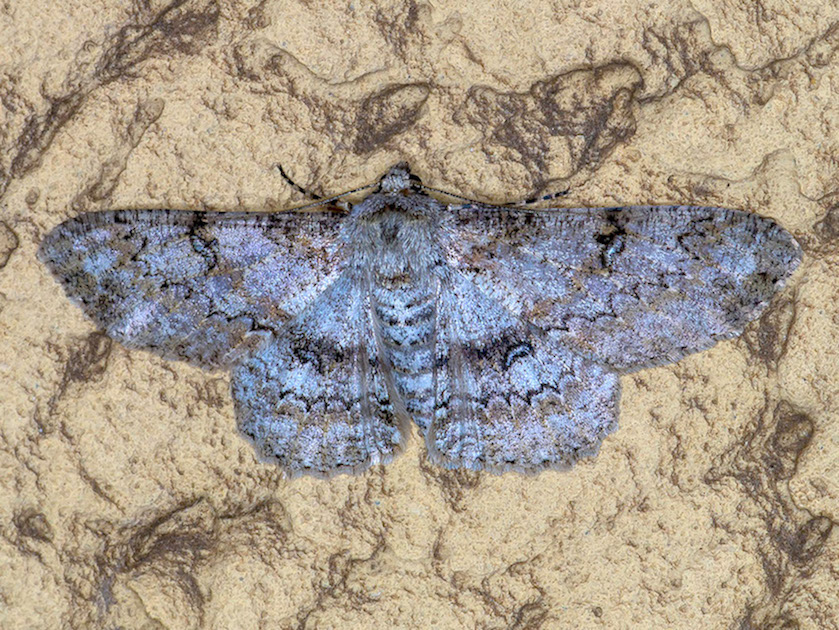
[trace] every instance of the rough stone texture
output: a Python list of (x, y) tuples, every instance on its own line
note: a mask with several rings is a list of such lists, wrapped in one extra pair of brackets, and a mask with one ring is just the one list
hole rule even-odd
[[(0, 215), (7, 259), (0, 272), (0, 620), (2, 628), (310, 628), (425, 627), (548, 628), (839, 628), (839, 546), (834, 526), (839, 496), (839, 313), (839, 183), (834, 156), (839, 152), (839, 8), (824, 2), (649, 2), (309, 2), (205, 0), (82, 3), (38, 0), (0, 8)], [(285, 481), (236, 434), (226, 378), (122, 348), (97, 333), (34, 257), (47, 229), (77, 212), (113, 207), (274, 208), (302, 201), (278, 175), (275, 164), (319, 195), (373, 182), (389, 165), (404, 159), (430, 185), (496, 203), (569, 188), (565, 206), (686, 202), (742, 208), (771, 216), (796, 235), (806, 251), (803, 264), (781, 297), (743, 337), (671, 366), (624, 377), (620, 431), (606, 439), (599, 456), (570, 470), (530, 476), (446, 472), (427, 464), (417, 438), (393, 464), (358, 477)]]

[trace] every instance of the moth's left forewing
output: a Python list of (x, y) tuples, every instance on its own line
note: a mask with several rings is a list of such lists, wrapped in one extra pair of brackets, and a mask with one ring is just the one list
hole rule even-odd
[(798, 266), (802, 254), (794, 238), (773, 220), (738, 210), (691, 206), (638, 206), (611, 208), (532, 210), (472, 204), (451, 207), (458, 247), (450, 250), (450, 263), (482, 291), (571, 350), (623, 372), (668, 363), (736, 335), (761, 312)]

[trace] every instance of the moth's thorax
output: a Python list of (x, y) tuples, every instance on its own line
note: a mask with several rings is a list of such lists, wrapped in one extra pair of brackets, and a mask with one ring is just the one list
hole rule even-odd
[(349, 250), (349, 259), (354, 266), (362, 267), (378, 276), (387, 277), (425, 275), (440, 263), (442, 248), (440, 222), (442, 207), (439, 202), (423, 194), (403, 191), (395, 193), (383, 193), (372, 195), (354, 209), (348, 222), (344, 241)]

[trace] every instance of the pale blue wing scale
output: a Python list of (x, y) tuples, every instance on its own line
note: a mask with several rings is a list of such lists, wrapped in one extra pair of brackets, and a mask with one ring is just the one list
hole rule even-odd
[(561, 469), (573, 465), (580, 457), (596, 455), (604, 437), (617, 427), (620, 384), (615, 372), (559, 345), (539, 331), (534, 330), (465, 278), (453, 272), (444, 282), (439, 295), (434, 382), (435, 392), (434, 417), (426, 432), (426, 441), (431, 461), (450, 468), (465, 468), (499, 473), (509, 470), (532, 473), (548, 468)]
[(50, 269), (73, 300), (112, 337), (131, 348), (148, 349), (167, 358), (186, 360), (210, 369), (226, 366), (233, 362), (253, 331), (274, 331), (298, 313), (336, 279), (341, 270), (339, 235), (344, 215), (336, 212), (228, 213), (161, 210), (124, 210), (86, 213), (62, 223), (49, 233), (39, 249), (39, 257)]
[(452, 266), (521, 319), (529, 322), (572, 351), (625, 372), (673, 362), (688, 354), (711, 347), (716, 341), (739, 335), (748, 322), (755, 319), (798, 266), (802, 252), (792, 236), (770, 219), (737, 210), (691, 206), (642, 206), (611, 208), (531, 210), (469, 204), (450, 207), (449, 229), (453, 236), (447, 258)]
[(239, 428), (253, 443), (261, 457), (278, 464), (291, 476), (305, 474), (325, 477), (341, 473), (357, 473), (374, 464), (388, 462), (401, 451), (409, 420), (393, 382), (388, 362), (381, 354), (370, 306), (369, 288), (364, 281), (347, 273), (341, 277), (317, 299), (287, 324), (278, 335), (271, 334), (262, 347), (232, 369), (231, 385)]

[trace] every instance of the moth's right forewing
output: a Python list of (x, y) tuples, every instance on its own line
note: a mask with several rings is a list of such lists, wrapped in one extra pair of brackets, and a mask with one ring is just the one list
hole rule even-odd
[(276, 330), (307, 306), (339, 276), (342, 264), (339, 236), (344, 214), (330, 212), (230, 213), (159, 210), (125, 210), (82, 214), (61, 224), (45, 237), (38, 255), (62, 284), (66, 292), (108, 335), (130, 347), (150, 350), (167, 358), (185, 360), (209, 369), (229, 365), (251, 331)]

